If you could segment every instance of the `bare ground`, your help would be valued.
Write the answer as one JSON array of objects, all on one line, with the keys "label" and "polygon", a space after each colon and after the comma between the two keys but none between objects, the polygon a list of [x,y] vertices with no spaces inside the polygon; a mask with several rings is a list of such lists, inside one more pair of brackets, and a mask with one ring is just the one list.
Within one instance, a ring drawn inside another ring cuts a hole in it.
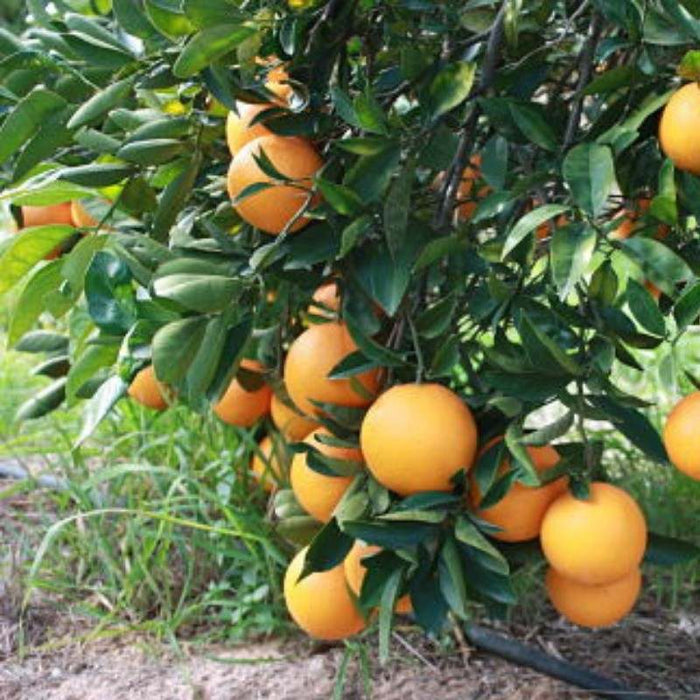
[{"label": "bare ground", "polygon": [[[52,651],[34,652],[22,659],[10,654],[0,667],[0,700],[144,700],[323,699],[332,697],[335,678],[343,653],[342,647],[322,647],[300,639],[264,641],[234,647],[182,644],[178,652],[135,634],[78,644],[71,639],[84,620],[69,620],[55,613],[42,619],[62,635],[52,637]],[[500,629],[550,654],[587,667],[623,682],[631,689],[670,698],[700,698],[700,617],[664,613],[646,600],[626,622],[610,630],[591,632],[576,629],[552,617],[535,626],[513,624]],[[476,650],[462,649],[462,653],[440,650],[409,627],[403,627],[393,641],[393,659],[383,668],[373,659],[370,697],[379,700],[458,700],[586,698],[591,696],[557,681]],[[361,675],[354,662],[350,667],[343,697],[356,700],[367,697]]]}]

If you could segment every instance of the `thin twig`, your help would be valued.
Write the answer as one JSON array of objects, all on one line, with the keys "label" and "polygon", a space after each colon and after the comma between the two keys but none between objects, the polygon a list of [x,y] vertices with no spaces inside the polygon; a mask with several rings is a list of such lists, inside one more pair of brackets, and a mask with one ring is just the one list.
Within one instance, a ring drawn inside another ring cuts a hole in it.
[{"label": "thin twig", "polygon": [[418,333],[414,321],[408,313],[406,319],[409,326],[416,355],[416,383],[421,384],[425,370],[424,358],[420,345]]},{"label": "thin twig", "polygon": [[[479,104],[475,104],[463,128],[456,154],[440,193],[441,199],[436,215],[436,226],[440,229],[446,226],[451,215],[461,181],[463,172],[473,148],[476,127],[480,112]],[[502,4],[497,14],[493,25],[490,31],[480,81],[471,92],[481,94],[488,90],[494,81],[498,54],[504,33],[504,18],[508,2]]]},{"label": "thin twig", "polygon": [[392,630],[392,636],[412,654],[432,670],[437,673],[439,673],[439,668],[416,649],[405,639],[394,630]]},{"label": "thin twig", "polygon": [[578,69],[579,76],[576,88],[576,96],[564,136],[563,150],[567,150],[574,140],[580,124],[583,108],[584,96],[584,88],[588,83],[592,74],[595,51],[601,36],[603,25],[602,18],[599,13],[595,13],[592,19],[588,35],[580,53]]}]

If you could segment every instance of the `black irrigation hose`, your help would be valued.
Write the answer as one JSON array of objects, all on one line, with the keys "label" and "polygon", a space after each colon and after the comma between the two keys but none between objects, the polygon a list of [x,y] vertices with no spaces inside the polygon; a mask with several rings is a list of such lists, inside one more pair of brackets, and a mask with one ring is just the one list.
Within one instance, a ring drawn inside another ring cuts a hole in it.
[{"label": "black irrigation hose", "polygon": [[477,625],[467,624],[464,628],[465,636],[472,645],[516,664],[528,667],[554,678],[561,680],[604,698],[617,700],[629,698],[635,700],[663,700],[661,696],[631,690],[617,682],[586,669],[558,659],[535,648]]}]

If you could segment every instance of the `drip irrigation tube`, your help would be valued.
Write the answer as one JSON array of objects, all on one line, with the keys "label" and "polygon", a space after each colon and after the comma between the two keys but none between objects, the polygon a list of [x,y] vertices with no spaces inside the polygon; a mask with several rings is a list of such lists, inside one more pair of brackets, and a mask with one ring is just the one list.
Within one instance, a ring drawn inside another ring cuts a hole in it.
[{"label": "drip irrigation tube", "polygon": [[498,656],[513,663],[530,668],[554,678],[564,681],[594,694],[602,698],[617,700],[625,699],[642,700],[663,700],[662,696],[634,691],[613,680],[583,668],[544,653],[535,648],[477,625],[468,624],[463,627],[467,640],[475,647]]}]

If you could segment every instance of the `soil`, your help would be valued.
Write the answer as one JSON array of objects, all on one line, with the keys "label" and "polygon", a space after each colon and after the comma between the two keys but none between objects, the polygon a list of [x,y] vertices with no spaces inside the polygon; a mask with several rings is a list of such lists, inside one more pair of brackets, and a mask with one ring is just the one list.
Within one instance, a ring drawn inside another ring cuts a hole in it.
[{"label": "soil", "polygon": [[[15,653],[6,657],[0,668],[0,699],[5,700],[284,700],[319,700],[333,697],[335,680],[343,655],[343,647],[321,646],[299,638],[258,642],[239,646],[196,646],[183,641],[177,650],[133,634],[83,643],[73,641],[79,632],[85,635],[85,620],[68,618],[54,611],[35,610],[33,628],[44,622],[48,627],[35,640],[52,640],[41,652],[31,651],[21,661]],[[646,599],[624,623],[612,629],[593,632],[577,629],[553,617],[535,625],[513,623],[495,627],[550,655],[565,659],[622,682],[632,691],[652,693],[665,698],[700,698],[700,616],[668,614]],[[392,660],[384,667],[371,658],[371,687],[368,695],[355,660],[350,663],[342,698],[388,700],[504,700],[588,698],[592,696],[553,679],[466,646],[453,645],[452,652],[437,647],[410,626],[399,627],[392,641]],[[6,639],[9,620],[0,621],[0,640],[4,625]]]}]

